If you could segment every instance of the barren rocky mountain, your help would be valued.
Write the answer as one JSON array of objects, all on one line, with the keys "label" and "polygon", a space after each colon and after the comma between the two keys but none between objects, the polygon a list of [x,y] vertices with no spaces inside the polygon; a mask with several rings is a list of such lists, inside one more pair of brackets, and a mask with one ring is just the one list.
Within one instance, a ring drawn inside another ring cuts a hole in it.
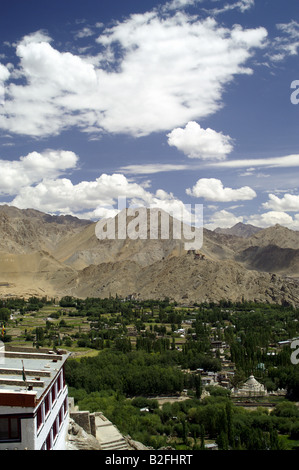
[{"label": "barren rocky mountain", "polygon": [[70,216],[53,216],[31,209],[21,210],[11,206],[4,205],[0,207],[0,250],[5,252],[18,254],[23,253],[30,253],[37,250],[53,251],[62,239],[66,241],[68,237],[80,231],[85,227],[90,224],[90,221],[86,221]]},{"label": "barren rocky mountain", "polygon": [[[0,296],[23,295],[56,296],[71,295],[80,297],[93,296],[103,297],[119,295],[125,297],[133,294],[138,298],[161,298],[168,297],[182,303],[227,300],[235,301],[246,299],[280,303],[285,302],[299,305],[299,233],[280,226],[252,231],[252,227],[238,227],[230,232],[203,230],[203,245],[199,251],[185,250],[184,240],[172,239],[171,229],[169,239],[160,239],[149,239],[149,227],[144,235],[144,239],[118,238],[118,218],[114,219],[116,239],[98,239],[96,235],[96,223],[69,216],[53,216],[34,210],[21,210],[8,206],[0,206]],[[127,221],[135,221],[131,216]]]},{"label": "barren rocky mountain", "polygon": [[250,224],[244,224],[240,222],[230,228],[222,228],[220,227],[213,230],[217,233],[221,233],[229,235],[234,235],[240,237],[248,238],[254,234],[257,233],[262,230],[262,228],[256,227]]}]

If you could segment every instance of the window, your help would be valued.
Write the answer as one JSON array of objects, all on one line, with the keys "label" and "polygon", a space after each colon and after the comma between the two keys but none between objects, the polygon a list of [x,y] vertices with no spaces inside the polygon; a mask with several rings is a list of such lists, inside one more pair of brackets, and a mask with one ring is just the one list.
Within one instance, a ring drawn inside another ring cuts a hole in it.
[{"label": "window", "polygon": [[46,447],[45,445],[46,449],[44,450],[51,450],[52,448],[52,438],[51,431],[50,431],[46,439]]},{"label": "window", "polygon": [[43,405],[41,405],[38,410],[37,413],[37,430],[39,430],[39,429],[43,423]]},{"label": "window", "polygon": [[58,418],[59,426],[60,427],[63,421],[63,404],[62,407],[60,409]]},{"label": "window", "polygon": [[56,399],[56,383],[54,383],[51,391],[52,395],[52,402],[53,404]]},{"label": "window", "polygon": [[46,397],[45,400],[45,415],[47,415],[49,413],[51,404],[50,401],[50,392],[49,392]]},{"label": "window", "polygon": [[62,377],[63,389],[65,386],[65,366],[63,366],[62,371]]},{"label": "window", "polygon": [[0,417],[0,441],[19,441],[20,439],[20,419],[15,417]]},{"label": "window", "polygon": [[64,414],[65,416],[68,411],[68,401],[67,397],[66,397],[63,404],[64,410]]},{"label": "window", "polygon": [[58,433],[57,419],[56,418],[53,424],[53,439],[54,441]]},{"label": "window", "polygon": [[58,392],[59,393],[62,388],[62,374],[60,374],[57,380],[57,384]]}]

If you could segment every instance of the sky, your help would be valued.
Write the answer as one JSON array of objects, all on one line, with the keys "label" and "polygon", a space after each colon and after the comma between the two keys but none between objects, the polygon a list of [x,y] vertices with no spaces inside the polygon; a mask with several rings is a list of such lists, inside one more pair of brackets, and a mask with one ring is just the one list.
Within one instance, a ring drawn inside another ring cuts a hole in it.
[{"label": "sky", "polygon": [[195,213],[195,207],[202,204],[204,226],[212,230],[218,227],[230,227],[241,221],[264,228],[278,223],[294,230],[299,230],[299,5],[297,0],[171,0],[167,1],[131,0],[122,1],[106,0],[12,0],[1,5],[0,30],[0,204],[9,204],[23,209],[32,208],[52,214],[67,214],[94,220],[117,214],[120,198],[126,198],[127,205],[163,208],[174,215],[188,211]]}]

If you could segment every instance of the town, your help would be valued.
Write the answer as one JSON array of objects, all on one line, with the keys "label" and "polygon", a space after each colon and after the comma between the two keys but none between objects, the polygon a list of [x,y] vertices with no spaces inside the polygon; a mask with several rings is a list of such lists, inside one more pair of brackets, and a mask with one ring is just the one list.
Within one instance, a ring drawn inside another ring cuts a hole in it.
[{"label": "town", "polygon": [[[298,367],[291,362],[291,343],[299,337],[299,310],[289,305],[284,306],[244,302],[236,304],[224,301],[217,304],[179,305],[166,299],[162,301],[139,301],[131,294],[127,299],[117,298],[100,299],[96,298],[79,299],[68,296],[61,299],[11,298],[1,300],[0,319],[2,326],[2,341],[8,350],[14,347],[31,347],[38,351],[46,348],[66,350],[70,356],[65,365],[65,378],[71,395],[80,409],[102,412],[119,427],[121,431],[153,448],[169,445],[176,449],[194,449],[214,445],[218,448],[249,448],[256,445],[269,446],[292,448],[298,444],[299,434],[298,420],[299,380]],[[245,417],[263,422],[261,429],[257,426],[248,438],[239,421],[241,417],[245,422]],[[237,420],[234,426],[234,439],[232,443],[232,416]],[[240,410],[251,412],[244,416]]]}]

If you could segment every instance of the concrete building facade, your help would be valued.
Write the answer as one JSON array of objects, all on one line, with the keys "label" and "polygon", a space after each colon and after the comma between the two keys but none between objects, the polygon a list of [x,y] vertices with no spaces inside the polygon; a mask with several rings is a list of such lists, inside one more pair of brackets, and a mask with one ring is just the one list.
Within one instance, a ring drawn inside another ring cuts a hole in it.
[{"label": "concrete building facade", "polygon": [[31,450],[65,450],[69,419],[68,398],[68,391],[65,381],[64,366],[69,354],[65,351],[54,352],[46,350],[10,349],[1,350],[0,371],[0,450],[24,449]]}]

